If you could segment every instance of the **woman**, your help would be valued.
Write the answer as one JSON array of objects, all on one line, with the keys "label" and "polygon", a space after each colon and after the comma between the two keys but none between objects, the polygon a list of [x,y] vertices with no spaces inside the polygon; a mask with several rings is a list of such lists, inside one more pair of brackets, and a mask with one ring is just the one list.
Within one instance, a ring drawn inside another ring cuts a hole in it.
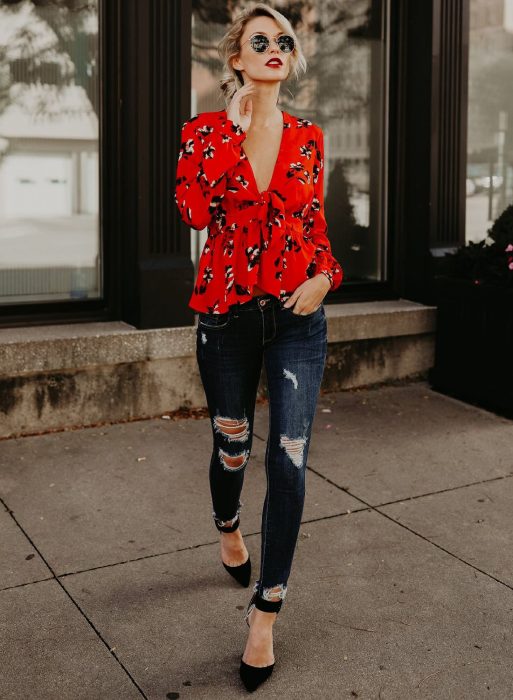
[{"label": "woman", "polygon": [[197,333],[197,360],[212,422],[213,448],[209,473],[214,522],[221,535],[221,561],[229,573],[245,587],[250,583],[251,562],[240,531],[241,489],[251,449],[255,403],[261,368],[265,364],[269,397],[269,431],[265,462],[267,489],[262,515],[260,576],[245,614],[250,630],[240,666],[240,675],[248,690],[254,690],[274,669],[272,628],[284,599],[301,521],[305,492],[305,472],[310,436],[327,351],[327,332],[323,297],[342,283],[342,269],[331,253],[324,215],[322,130],[311,122],[280,110],[277,105],[281,81],[307,67],[291,24],[282,14],[260,2],[237,17],[218,46],[226,69],[221,82],[227,109],[193,116],[183,126],[177,172],[175,199],[183,221],[198,230],[208,226],[208,236],[201,254],[197,278],[189,305],[199,313]]}]

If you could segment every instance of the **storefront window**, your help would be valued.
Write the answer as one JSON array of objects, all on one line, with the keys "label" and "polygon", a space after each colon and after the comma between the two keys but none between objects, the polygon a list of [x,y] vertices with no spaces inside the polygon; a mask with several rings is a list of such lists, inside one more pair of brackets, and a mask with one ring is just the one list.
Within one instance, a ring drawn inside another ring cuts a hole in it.
[{"label": "storefront window", "polygon": [[[298,83],[291,79],[282,85],[279,103],[281,109],[319,124],[323,129],[325,137],[325,210],[333,253],[344,269],[345,282],[360,283],[386,280],[385,209],[386,116],[387,44],[388,3],[380,0],[333,0],[321,3],[299,2],[272,2],[268,3],[290,19],[302,45],[308,64],[307,72]],[[216,47],[230,23],[246,3],[211,3],[206,0],[194,0],[192,23],[192,85],[191,114],[224,109],[224,102],[219,95],[218,84],[222,69]],[[206,237],[206,231],[197,234],[192,231],[192,258],[196,264]]]},{"label": "storefront window", "polygon": [[511,87],[513,83],[513,0],[470,0],[469,85],[467,172],[466,240],[476,242],[485,238],[493,221],[508,205],[513,203],[513,91]]},{"label": "storefront window", "polygon": [[48,0],[44,2],[28,0],[0,0],[0,304],[25,303],[93,298],[101,296],[99,209],[98,115],[99,111],[98,72],[98,0]]}]

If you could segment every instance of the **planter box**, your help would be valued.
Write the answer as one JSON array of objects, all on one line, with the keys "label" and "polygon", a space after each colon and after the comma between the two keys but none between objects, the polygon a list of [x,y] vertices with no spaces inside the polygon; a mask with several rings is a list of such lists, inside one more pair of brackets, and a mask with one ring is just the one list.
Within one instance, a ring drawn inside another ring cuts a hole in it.
[{"label": "planter box", "polygon": [[513,289],[504,289],[483,285],[475,285],[472,281],[442,277],[434,279],[437,308],[437,329],[435,345],[435,364],[429,375],[429,381],[433,389],[513,418]]}]

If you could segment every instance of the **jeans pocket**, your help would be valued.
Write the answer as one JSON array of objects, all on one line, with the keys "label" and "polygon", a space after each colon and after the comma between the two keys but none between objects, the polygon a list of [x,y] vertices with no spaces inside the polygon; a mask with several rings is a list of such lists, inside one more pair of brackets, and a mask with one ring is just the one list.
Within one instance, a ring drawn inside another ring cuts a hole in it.
[{"label": "jeans pocket", "polygon": [[215,314],[204,312],[200,312],[198,318],[198,327],[206,329],[219,330],[227,327],[231,317],[231,311],[219,314]]},{"label": "jeans pocket", "polygon": [[293,311],[293,307],[282,307],[283,310],[290,313],[291,315],[299,318],[308,319],[313,318],[316,314],[320,313],[324,313],[324,308],[322,302],[314,311],[308,314],[299,314]]}]

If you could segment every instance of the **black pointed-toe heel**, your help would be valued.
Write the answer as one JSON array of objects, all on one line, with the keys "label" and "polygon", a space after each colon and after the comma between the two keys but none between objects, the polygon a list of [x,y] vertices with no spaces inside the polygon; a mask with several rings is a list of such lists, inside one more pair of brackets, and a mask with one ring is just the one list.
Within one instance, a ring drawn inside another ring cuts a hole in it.
[{"label": "black pointed-toe heel", "polygon": [[[273,671],[275,663],[262,667],[253,666],[243,661],[241,654],[239,674],[242,681],[248,691],[251,692],[255,691],[263,682],[269,678]],[[274,601],[267,601],[259,597],[258,592],[255,590],[244,615],[244,618],[249,627],[249,615],[255,607],[266,612],[279,612],[284,600]]]},{"label": "black pointed-toe heel", "polygon": [[[222,562],[223,565],[227,572],[239,583],[244,587],[248,587],[251,579],[251,561],[249,553],[248,558],[244,563],[234,566],[230,566]],[[239,527],[240,523],[239,518],[235,523],[230,526],[220,526],[214,521],[218,530],[224,532],[233,532]]]},{"label": "black pointed-toe heel", "polygon": [[244,662],[241,654],[240,672],[240,677],[244,685],[249,692],[254,692],[264,681],[268,679],[272,672],[275,665],[274,663],[270,665],[262,667],[255,667]]},{"label": "black pointed-toe heel", "polygon": [[232,577],[240,583],[243,587],[248,587],[250,582],[251,576],[251,562],[249,554],[247,560],[243,564],[235,566],[230,566],[222,562],[224,567]]}]

